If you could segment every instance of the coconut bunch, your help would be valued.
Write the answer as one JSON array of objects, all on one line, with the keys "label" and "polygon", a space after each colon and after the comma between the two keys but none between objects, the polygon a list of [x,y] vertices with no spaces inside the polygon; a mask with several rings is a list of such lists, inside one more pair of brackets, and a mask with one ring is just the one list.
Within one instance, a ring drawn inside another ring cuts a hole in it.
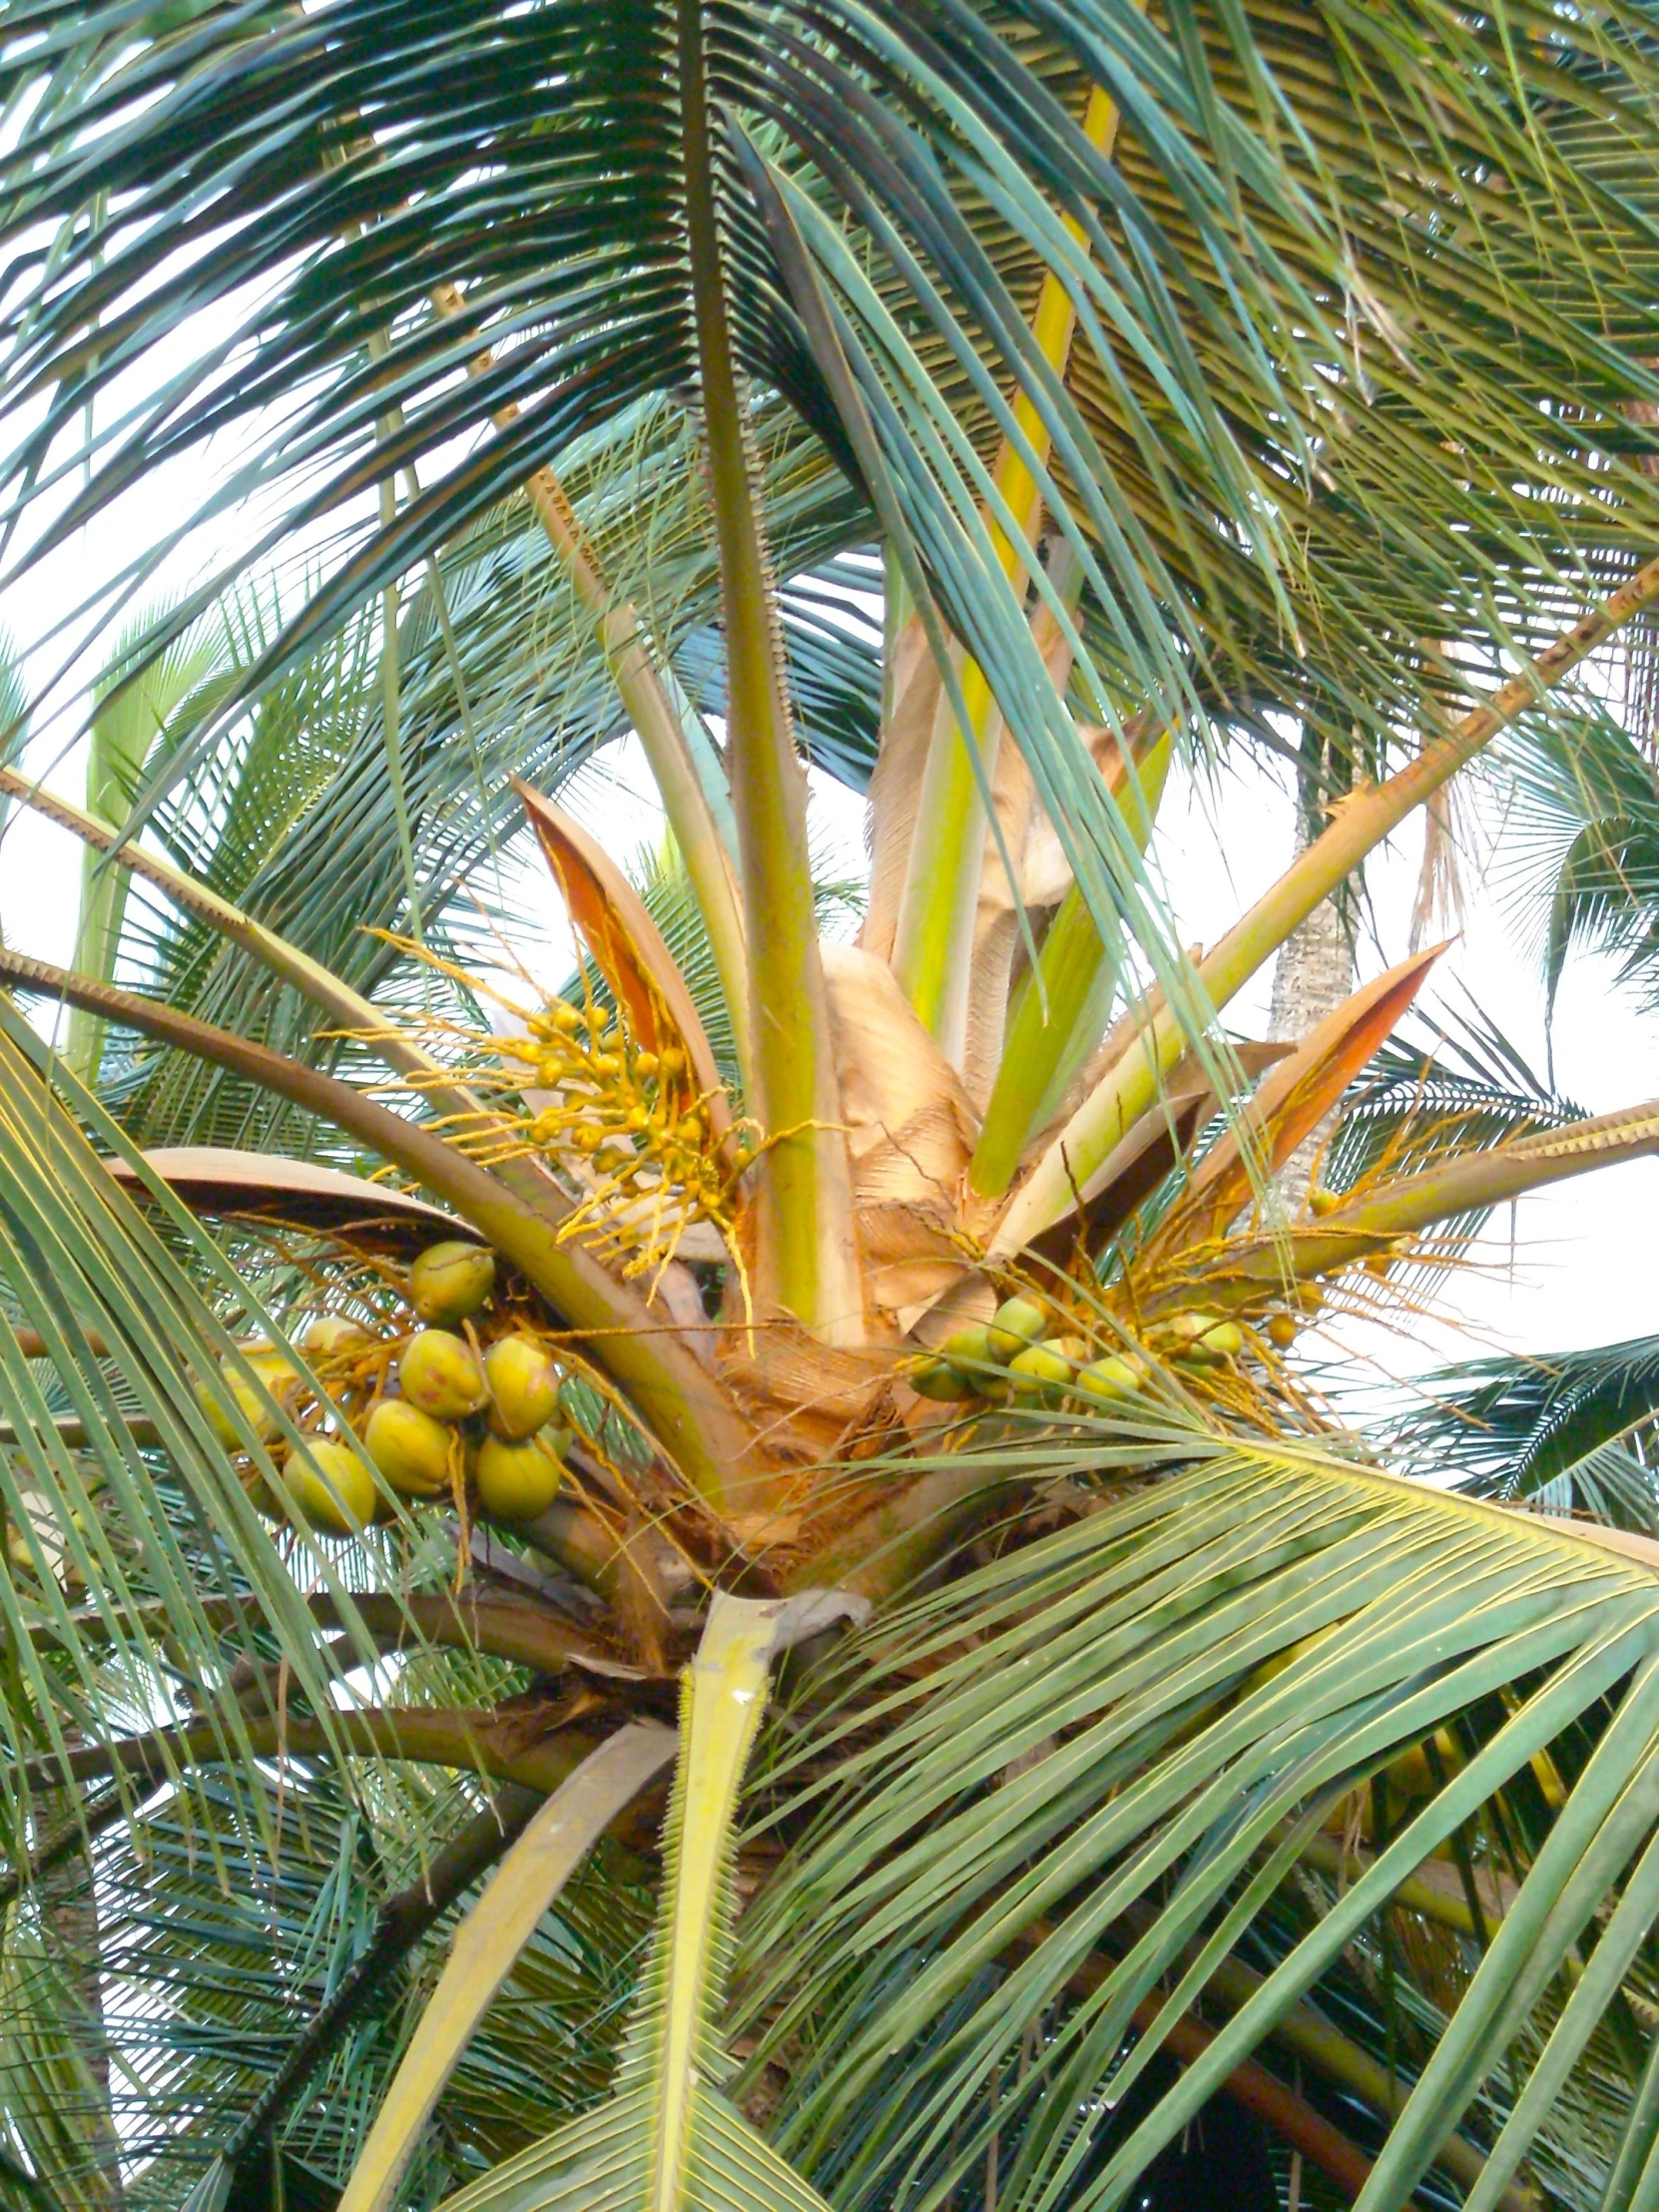
[{"label": "coconut bunch", "polygon": [[1191,1378],[1206,1370],[1229,1370],[1251,1344],[1239,1323],[1214,1313],[1187,1311],[1167,1316],[1147,1330],[1143,1340],[1118,1339],[1109,1347],[1082,1326],[1076,1314],[1049,1299],[1021,1292],[1002,1301],[989,1321],[962,1326],[913,1367],[906,1380],[921,1397],[946,1402],[985,1400],[1058,1410],[1070,1404],[1084,1410],[1133,1398],[1162,1364],[1179,1367]]},{"label": "coconut bunch", "polygon": [[[466,1516],[511,1523],[532,1520],[549,1509],[559,1490],[573,1429],[560,1397],[567,1378],[546,1344],[498,1299],[494,1254],[470,1241],[450,1240],[427,1247],[412,1261],[404,1287],[409,1325],[380,1334],[343,1315],[318,1315],[304,1332],[300,1347],[324,1393],[319,1397],[287,1354],[259,1339],[238,1348],[262,1389],[229,1367],[198,1394],[223,1442],[242,1452],[246,1434],[225,1401],[279,1459],[289,1498],[309,1526],[344,1537],[396,1512],[395,1498],[413,1506],[451,1498]],[[278,1517],[285,1507],[252,1471],[249,1485],[264,1509]],[[298,1447],[285,1442],[277,1406],[300,1435]]]}]

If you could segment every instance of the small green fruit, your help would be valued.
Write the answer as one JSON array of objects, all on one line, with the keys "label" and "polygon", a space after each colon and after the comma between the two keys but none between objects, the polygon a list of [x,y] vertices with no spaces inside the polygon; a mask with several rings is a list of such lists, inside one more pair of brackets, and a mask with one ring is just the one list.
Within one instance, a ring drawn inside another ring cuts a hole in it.
[{"label": "small green fruit", "polygon": [[1042,1338],[1048,1324],[1046,1314],[1034,1301],[1014,1296],[999,1306],[987,1331],[987,1343],[991,1359],[1011,1364],[1018,1355]]},{"label": "small green fruit", "polygon": [[977,1324],[958,1329],[938,1347],[938,1357],[952,1365],[975,1391],[981,1392],[993,1379],[983,1371],[994,1364],[990,1346],[990,1333],[987,1325]]},{"label": "small green fruit", "polygon": [[948,1402],[966,1399],[976,1395],[975,1386],[948,1362],[938,1357],[920,1362],[909,1374],[907,1380],[917,1394],[932,1400]]},{"label": "small green fruit", "polygon": [[538,1436],[514,1443],[488,1435],[479,1446],[475,1467],[476,1484],[481,1508],[493,1518],[511,1522],[532,1520],[551,1506],[561,1485],[563,1471],[559,1456]]},{"label": "small green fruit", "polygon": [[1167,1334],[1174,1344],[1173,1358],[1194,1365],[1213,1365],[1243,1350],[1243,1333],[1236,1324],[1209,1313],[1191,1312],[1173,1316],[1167,1327]]},{"label": "small green fruit", "polygon": [[290,1492],[306,1520],[315,1527],[343,1537],[357,1533],[373,1519],[377,1492],[371,1475],[355,1451],[342,1442],[318,1439],[309,1441],[303,1454],[290,1454],[285,1471]]},{"label": "small green fruit", "polygon": [[1008,1371],[1021,1396],[1041,1396],[1066,1387],[1073,1380],[1075,1365],[1063,1340],[1051,1339],[1029,1347],[1010,1361]]},{"label": "small green fruit", "polygon": [[561,1374],[540,1344],[533,1338],[517,1334],[495,1341],[484,1354],[484,1370],[491,1401],[489,1417],[492,1430],[503,1439],[516,1442],[532,1435],[552,1418],[557,1408]]},{"label": "small green fruit", "polygon": [[438,1420],[458,1420],[482,1408],[489,1395],[482,1368],[467,1342],[441,1330],[431,1329],[416,1333],[405,1348],[398,1367],[404,1398]]},{"label": "small green fruit", "polygon": [[1142,1386],[1141,1374],[1125,1359],[1116,1355],[1107,1355],[1085,1366],[1077,1376],[1075,1387],[1079,1395],[1102,1402],[1120,1401],[1136,1394]]},{"label": "small green fruit", "polygon": [[442,1494],[449,1487],[449,1460],[452,1430],[406,1399],[382,1398],[371,1412],[364,1431],[364,1446],[391,1488],[404,1497],[427,1498]]},{"label": "small green fruit", "polygon": [[409,1273],[409,1298],[417,1314],[424,1321],[444,1328],[472,1316],[491,1294],[495,1279],[495,1263],[492,1253],[469,1242],[454,1240],[429,1247],[414,1260]]}]

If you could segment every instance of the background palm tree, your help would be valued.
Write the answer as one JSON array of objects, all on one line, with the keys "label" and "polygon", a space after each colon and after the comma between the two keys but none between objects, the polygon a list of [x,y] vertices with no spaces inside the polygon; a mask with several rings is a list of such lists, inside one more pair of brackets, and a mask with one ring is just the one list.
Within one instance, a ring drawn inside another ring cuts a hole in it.
[{"label": "background palm tree", "polygon": [[[390,2203],[1085,2207],[1204,2186],[1194,2139],[1298,2201],[1646,2204],[1657,2185],[1652,1768],[1659,1571],[1630,1529],[1639,1455],[1584,1378],[1595,1464],[1573,1530],[1393,1478],[1321,1400],[1298,1345],[1314,1310],[1404,1312],[1502,1198],[1659,1144],[1659,1107],[1586,1120],[1497,1055],[1387,1045],[1431,962],[1420,955],[1336,1006],[1286,1057],[1226,1032],[1225,1006],[1398,824],[1496,746],[1539,815],[1579,817],[1550,876],[1554,947],[1598,931],[1643,957],[1642,782],[1596,703],[1596,657],[1659,598],[1653,447],[1654,58],[1647,9],[1039,5],[465,4],[63,9],[24,2],[6,21],[6,550],[14,577],[104,530],[120,499],[235,430],[211,511],[247,518],[220,572],[157,603],[176,528],[64,611],[64,639],[98,644],[89,805],[0,769],[7,798],[70,826],[91,853],[74,972],[0,950],[14,990],[78,1015],[66,1055],[0,1000],[0,1308],[7,2187],[29,2203]],[[1144,855],[1168,762],[1302,749],[1339,805],[1281,881],[1201,958],[1183,953]],[[639,887],[545,795],[629,729],[649,760],[674,844]],[[871,878],[857,945],[821,933],[801,756],[870,794]],[[583,945],[567,990],[495,1005],[517,862],[548,860]],[[370,1417],[441,1351],[450,1391],[435,1470],[373,1448]],[[513,1338],[558,1405],[499,1486],[506,1367],[471,1363]],[[428,1294],[411,1260],[444,1236],[469,1290]],[[1273,1177],[1340,1108],[1315,1191]],[[500,1860],[436,1988],[450,1917]],[[65,1870],[96,1877],[66,1937]]]}]

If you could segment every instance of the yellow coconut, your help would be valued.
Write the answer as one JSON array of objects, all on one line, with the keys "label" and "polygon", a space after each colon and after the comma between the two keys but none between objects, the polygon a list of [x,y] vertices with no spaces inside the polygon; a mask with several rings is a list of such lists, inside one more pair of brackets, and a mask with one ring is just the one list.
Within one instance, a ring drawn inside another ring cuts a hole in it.
[{"label": "yellow coconut", "polygon": [[230,1450],[247,1449],[246,1437],[222,1398],[227,1394],[242,1412],[249,1427],[262,1442],[271,1442],[280,1430],[276,1416],[249,1380],[222,1371],[213,1386],[201,1382],[195,1385],[195,1393],[217,1438]]},{"label": "yellow coconut", "polygon": [[465,1340],[435,1328],[416,1333],[405,1348],[398,1369],[404,1398],[438,1420],[458,1420],[480,1409],[488,1400],[488,1390],[481,1364]]},{"label": "yellow coconut", "polygon": [[371,1341],[369,1334],[360,1324],[343,1316],[320,1315],[310,1323],[303,1340],[303,1350],[310,1360],[329,1360],[342,1357],[366,1347]]},{"label": "yellow coconut", "polygon": [[382,1398],[372,1410],[363,1433],[364,1447],[390,1487],[406,1498],[428,1498],[442,1494],[449,1488],[449,1459],[453,1430],[405,1399]]},{"label": "yellow coconut", "polygon": [[1384,1779],[1390,1793],[1396,1798],[1425,1798],[1434,1795],[1444,1780],[1448,1780],[1458,1772],[1464,1763],[1462,1751],[1450,1732],[1443,1727],[1433,1732],[1431,1737],[1407,1747],[1384,1770]]},{"label": "yellow coconut", "polygon": [[515,1443],[490,1435],[478,1447],[474,1471],[481,1510],[495,1519],[513,1522],[532,1520],[552,1505],[561,1484],[563,1470],[559,1454],[541,1434]]},{"label": "yellow coconut", "polygon": [[529,1437],[555,1416],[562,1375],[541,1344],[530,1336],[516,1335],[496,1340],[485,1353],[484,1370],[490,1396],[489,1419],[492,1430],[504,1440],[517,1441]]},{"label": "yellow coconut", "polygon": [[471,1316],[489,1297],[495,1282],[495,1263],[492,1253],[470,1242],[451,1240],[429,1247],[416,1258],[409,1272],[409,1298],[421,1320],[440,1327],[448,1327]]},{"label": "yellow coconut", "polygon": [[303,1453],[290,1454],[285,1471],[289,1489],[306,1521],[312,1526],[340,1536],[352,1535],[368,1524],[374,1515],[377,1494],[371,1473],[354,1450],[342,1442],[326,1439],[309,1440]]}]

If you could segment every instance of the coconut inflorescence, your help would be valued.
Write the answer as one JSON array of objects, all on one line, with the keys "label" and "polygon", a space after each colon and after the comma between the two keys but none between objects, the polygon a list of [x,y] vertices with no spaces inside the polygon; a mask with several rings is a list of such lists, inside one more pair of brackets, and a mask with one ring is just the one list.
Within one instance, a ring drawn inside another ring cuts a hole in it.
[{"label": "coconut inflorescence", "polygon": [[[523,1325],[523,1301],[500,1296],[494,1255],[473,1243],[451,1239],[423,1250],[407,1273],[407,1325],[376,1326],[348,1315],[322,1314],[294,1326],[304,1365],[267,1340],[248,1341],[196,1389],[208,1421],[227,1448],[250,1457],[247,1485],[264,1510],[289,1513],[312,1532],[357,1537],[370,1522],[439,1498],[466,1502],[487,1518],[516,1523],[544,1513],[558,1493],[573,1432],[561,1398],[567,1375],[544,1342]],[[283,1470],[275,1488],[255,1475],[251,1461],[256,1444],[272,1452]]]}]

